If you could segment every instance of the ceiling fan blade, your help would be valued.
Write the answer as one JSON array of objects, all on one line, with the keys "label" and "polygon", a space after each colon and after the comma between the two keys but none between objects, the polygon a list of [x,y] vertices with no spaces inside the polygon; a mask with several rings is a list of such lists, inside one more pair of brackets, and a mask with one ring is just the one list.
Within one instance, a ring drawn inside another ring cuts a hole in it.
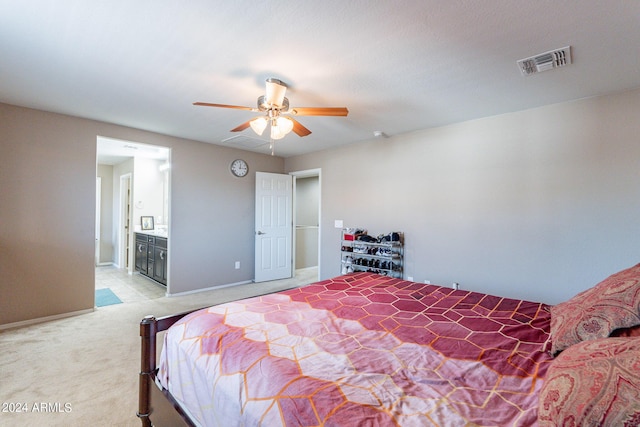
[{"label": "ceiling fan blade", "polygon": [[218,107],[244,110],[253,111],[257,111],[257,109],[255,108],[250,107],[240,106],[221,104],[209,103],[200,102],[196,102],[192,105],[199,106]]},{"label": "ceiling fan blade", "polygon": [[248,121],[243,123],[235,128],[230,131],[232,132],[239,132],[244,130],[248,128],[250,125],[251,120]]},{"label": "ceiling fan blade", "polygon": [[294,125],[292,130],[299,136],[302,137],[306,136],[312,133],[311,131],[294,119],[289,117],[289,118],[293,123]]},{"label": "ceiling fan blade", "polygon": [[292,115],[303,116],[348,116],[348,109],[344,107],[297,107],[289,109]]}]

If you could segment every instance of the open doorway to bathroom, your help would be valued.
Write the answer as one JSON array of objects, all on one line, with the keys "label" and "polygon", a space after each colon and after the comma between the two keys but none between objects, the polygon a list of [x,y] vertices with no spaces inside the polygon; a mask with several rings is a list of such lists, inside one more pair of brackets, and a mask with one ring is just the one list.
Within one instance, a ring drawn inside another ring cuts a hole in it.
[{"label": "open doorway to bathroom", "polygon": [[[170,219],[170,148],[98,136],[97,140],[96,195],[100,198],[96,202],[96,290],[107,288],[122,302],[131,302],[164,296],[168,288],[136,273],[135,269],[136,249],[135,233],[141,231],[142,217],[153,218],[153,229],[148,231],[168,238]],[[167,255],[167,267],[170,262]]]}]

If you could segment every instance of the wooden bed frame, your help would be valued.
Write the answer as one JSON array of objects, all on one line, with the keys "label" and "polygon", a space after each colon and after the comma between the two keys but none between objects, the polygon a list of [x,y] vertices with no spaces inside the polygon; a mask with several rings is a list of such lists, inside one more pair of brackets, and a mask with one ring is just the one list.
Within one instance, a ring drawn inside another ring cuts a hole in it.
[{"label": "wooden bed frame", "polygon": [[195,427],[195,425],[168,391],[160,388],[154,383],[158,370],[156,366],[157,354],[157,342],[156,337],[157,333],[165,331],[184,316],[196,310],[192,310],[178,314],[157,318],[153,316],[146,316],[140,323],[141,349],[141,369],[139,375],[139,406],[136,415],[141,421],[143,427],[182,426]]}]

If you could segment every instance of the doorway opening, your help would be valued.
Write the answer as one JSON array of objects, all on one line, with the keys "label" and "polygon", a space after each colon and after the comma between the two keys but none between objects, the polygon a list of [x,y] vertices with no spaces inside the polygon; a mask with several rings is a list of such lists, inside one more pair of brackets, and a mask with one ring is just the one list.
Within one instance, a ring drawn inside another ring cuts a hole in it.
[{"label": "doorway opening", "polygon": [[[141,218],[151,216],[154,220],[154,228],[152,232],[168,238],[170,230],[170,148],[98,136],[97,140],[96,177],[96,289],[108,287],[124,302],[128,298],[135,298],[149,292],[134,288],[147,281],[151,287],[158,287],[164,295],[168,292],[169,282],[166,287],[138,276],[135,270],[135,233],[141,231]],[[123,274],[132,278],[135,274],[137,280],[122,280]],[[121,278],[117,281],[104,279],[116,275]],[[108,270],[115,274],[102,274]],[[167,267],[171,260],[167,257]],[[118,291],[118,286],[124,287]]]},{"label": "doorway opening", "polygon": [[310,274],[314,281],[319,280],[320,273],[321,235],[321,169],[312,169],[310,170],[298,171],[289,173],[294,177],[293,186],[293,242],[294,246],[293,255],[294,275]]}]

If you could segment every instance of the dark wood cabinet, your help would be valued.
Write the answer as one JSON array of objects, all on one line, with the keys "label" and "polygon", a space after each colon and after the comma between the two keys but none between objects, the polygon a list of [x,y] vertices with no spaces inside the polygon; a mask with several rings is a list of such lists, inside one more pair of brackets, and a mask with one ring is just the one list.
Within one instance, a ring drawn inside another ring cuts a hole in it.
[{"label": "dark wood cabinet", "polygon": [[167,283],[167,260],[168,256],[167,243],[167,238],[149,235],[142,233],[136,233],[136,246],[135,269],[144,275],[165,286]]},{"label": "dark wood cabinet", "polygon": [[135,246],[135,270],[143,274],[147,275],[148,255],[148,236],[144,234],[140,234],[136,233]]},{"label": "dark wood cabinet", "polygon": [[166,285],[167,281],[167,239],[163,238],[156,238],[155,245],[153,251],[153,260],[154,258],[153,267],[152,273],[153,275],[153,279],[165,285]]}]

